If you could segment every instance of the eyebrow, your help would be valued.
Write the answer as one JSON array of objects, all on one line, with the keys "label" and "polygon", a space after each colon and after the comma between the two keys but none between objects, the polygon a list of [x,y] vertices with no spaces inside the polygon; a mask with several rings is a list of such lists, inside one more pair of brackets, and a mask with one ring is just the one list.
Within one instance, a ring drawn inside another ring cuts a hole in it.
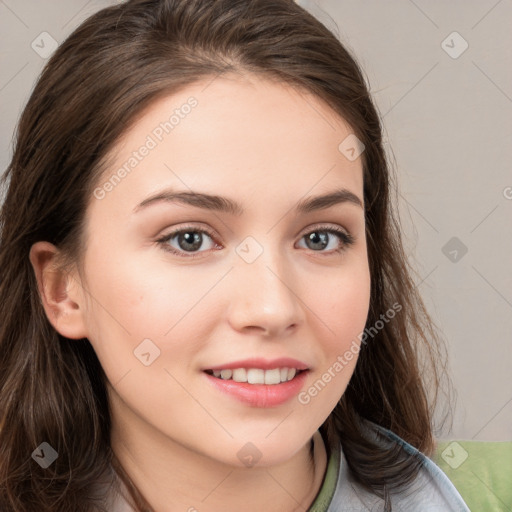
[{"label": "eyebrow", "polygon": [[[204,209],[228,213],[234,215],[239,216],[244,213],[243,207],[237,202],[229,198],[217,195],[214,195],[192,191],[177,191],[168,189],[151,196],[145,199],[134,208],[133,212],[136,213],[152,205],[162,202],[169,203],[178,202]],[[295,214],[303,214],[326,209],[338,204],[347,203],[356,205],[364,209],[362,201],[358,196],[347,189],[341,188],[326,194],[307,198],[299,201],[295,207]]]}]

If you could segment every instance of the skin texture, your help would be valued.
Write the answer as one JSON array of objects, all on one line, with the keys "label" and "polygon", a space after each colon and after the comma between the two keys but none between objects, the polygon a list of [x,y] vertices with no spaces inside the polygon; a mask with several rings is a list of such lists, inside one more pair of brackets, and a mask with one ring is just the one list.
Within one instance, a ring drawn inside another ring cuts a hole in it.
[{"label": "skin texture", "polygon": [[[113,420],[112,446],[134,482],[156,510],[234,510],[283,512],[308,508],[320,488],[326,467],[325,447],[318,435],[313,465],[309,459],[310,440],[340,399],[356,366],[356,356],[306,405],[295,397],[278,407],[264,408],[246,405],[214,388],[201,369],[251,357],[292,357],[306,363],[310,369],[303,390],[315,383],[351,345],[364,328],[369,306],[370,284],[363,208],[349,202],[299,216],[291,211],[299,200],[345,187],[363,200],[362,159],[348,160],[337,147],[352,132],[349,126],[319,99],[258,76],[226,76],[197,83],[153,103],[126,133],[113,152],[114,159],[100,186],[140,148],[161,122],[193,96],[199,103],[159,142],[136,167],[101,199],[92,196],[87,211],[87,247],[83,269],[66,276],[52,271],[51,261],[57,249],[45,241],[33,245],[30,255],[48,318],[54,327],[70,340],[88,337],[108,377]],[[243,215],[203,210],[186,204],[158,202],[134,214],[133,209],[146,197],[167,188],[223,195],[242,203]],[[178,237],[166,242],[185,256],[172,255],[155,241],[173,230],[191,225],[196,229],[211,229],[216,237],[203,234],[197,258],[186,257],[193,252]],[[326,234],[328,247],[308,244],[305,236],[325,224],[347,230],[356,240],[341,253],[334,250],[344,243],[334,234]],[[144,338],[152,340],[161,354],[147,367],[133,354]],[[250,235],[264,250],[251,264],[242,259],[235,249]],[[249,442],[256,446],[262,456],[254,467],[247,467],[236,454]]]}]

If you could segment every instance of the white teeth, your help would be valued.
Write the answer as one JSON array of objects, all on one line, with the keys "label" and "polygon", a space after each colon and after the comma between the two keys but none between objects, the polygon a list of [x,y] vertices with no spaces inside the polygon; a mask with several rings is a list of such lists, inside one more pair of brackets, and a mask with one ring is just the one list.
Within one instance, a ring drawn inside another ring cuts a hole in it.
[{"label": "white teeth", "polygon": [[247,370],[247,382],[251,384],[264,384],[264,374],[265,374],[264,370],[251,368]]},{"label": "white teeth", "polygon": [[281,382],[280,379],[280,369],[278,368],[276,369],[268,370],[264,372],[264,383],[267,384],[278,384]]},{"label": "white teeth", "polygon": [[233,374],[232,379],[237,382],[247,382],[247,373],[246,369],[243,368],[233,369]]},{"label": "white teeth", "polygon": [[225,380],[230,379],[231,379],[232,375],[232,371],[231,369],[227,369],[225,370],[221,370],[221,378]]},{"label": "white teeth", "polygon": [[245,382],[251,384],[260,384],[273,385],[292,380],[298,372],[295,368],[288,368],[284,367],[267,370],[253,368],[247,369],[243,368],[218,370],[213,370],[213,375],[218,378],[225,380],[231,379],[236,382]]}]

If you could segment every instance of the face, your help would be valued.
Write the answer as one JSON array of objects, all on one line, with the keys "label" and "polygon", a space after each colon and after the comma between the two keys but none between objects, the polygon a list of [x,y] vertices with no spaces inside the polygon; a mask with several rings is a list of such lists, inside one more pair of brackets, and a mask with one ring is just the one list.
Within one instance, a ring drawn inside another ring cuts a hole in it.
[{"label": "face", "polygon": [[[180,92],[156,101],[124,135],[114,151],[114,161],[98,184],[87,210],[87,248],[84,261],[83,325],[108,378],[114,421],[127,431],[135,425],[166,446],[192,451],[238,467],[251,442],[262,466],[287,460],[304,446],[334,408],[346,388],[357,361],[358,335],[363,331],[369,307],[370,285],[363,206],[362,158],[348,159],[338,147],[352,132],[349,126],[317,98],[257,77],[224,77],[193,84]],[[312,198],[342,191],[336,202],[318,201],[304,207]],[[170,195],[188,193],[179,200]]]}]

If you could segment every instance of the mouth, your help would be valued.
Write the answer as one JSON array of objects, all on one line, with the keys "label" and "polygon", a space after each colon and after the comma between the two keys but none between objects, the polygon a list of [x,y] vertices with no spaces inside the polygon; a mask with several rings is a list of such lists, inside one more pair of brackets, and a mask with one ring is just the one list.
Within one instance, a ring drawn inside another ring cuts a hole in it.
[{"label": "mouth", "polygon": [[224,368],[220,367],[202,370],[209,384],[224,395],[235,399],[247,406],[255,408],[271,408],[278,407],[292,400],[304,386],[310,370],[304,364],[302,369],[289,366],[281,366],[273,368],[258,368],[255,363],[252,367],[237,367],[238,363],[234,368]]},{"label": "mouth", "polygon": [[285,367],[270,369],[246,368],[226,369],[210,369],[204,370],[207,374],[221,380],[231,381],[256,385],[276,385],[291,381],[301,374],[308,371],[307,369],[301,369]]}]

